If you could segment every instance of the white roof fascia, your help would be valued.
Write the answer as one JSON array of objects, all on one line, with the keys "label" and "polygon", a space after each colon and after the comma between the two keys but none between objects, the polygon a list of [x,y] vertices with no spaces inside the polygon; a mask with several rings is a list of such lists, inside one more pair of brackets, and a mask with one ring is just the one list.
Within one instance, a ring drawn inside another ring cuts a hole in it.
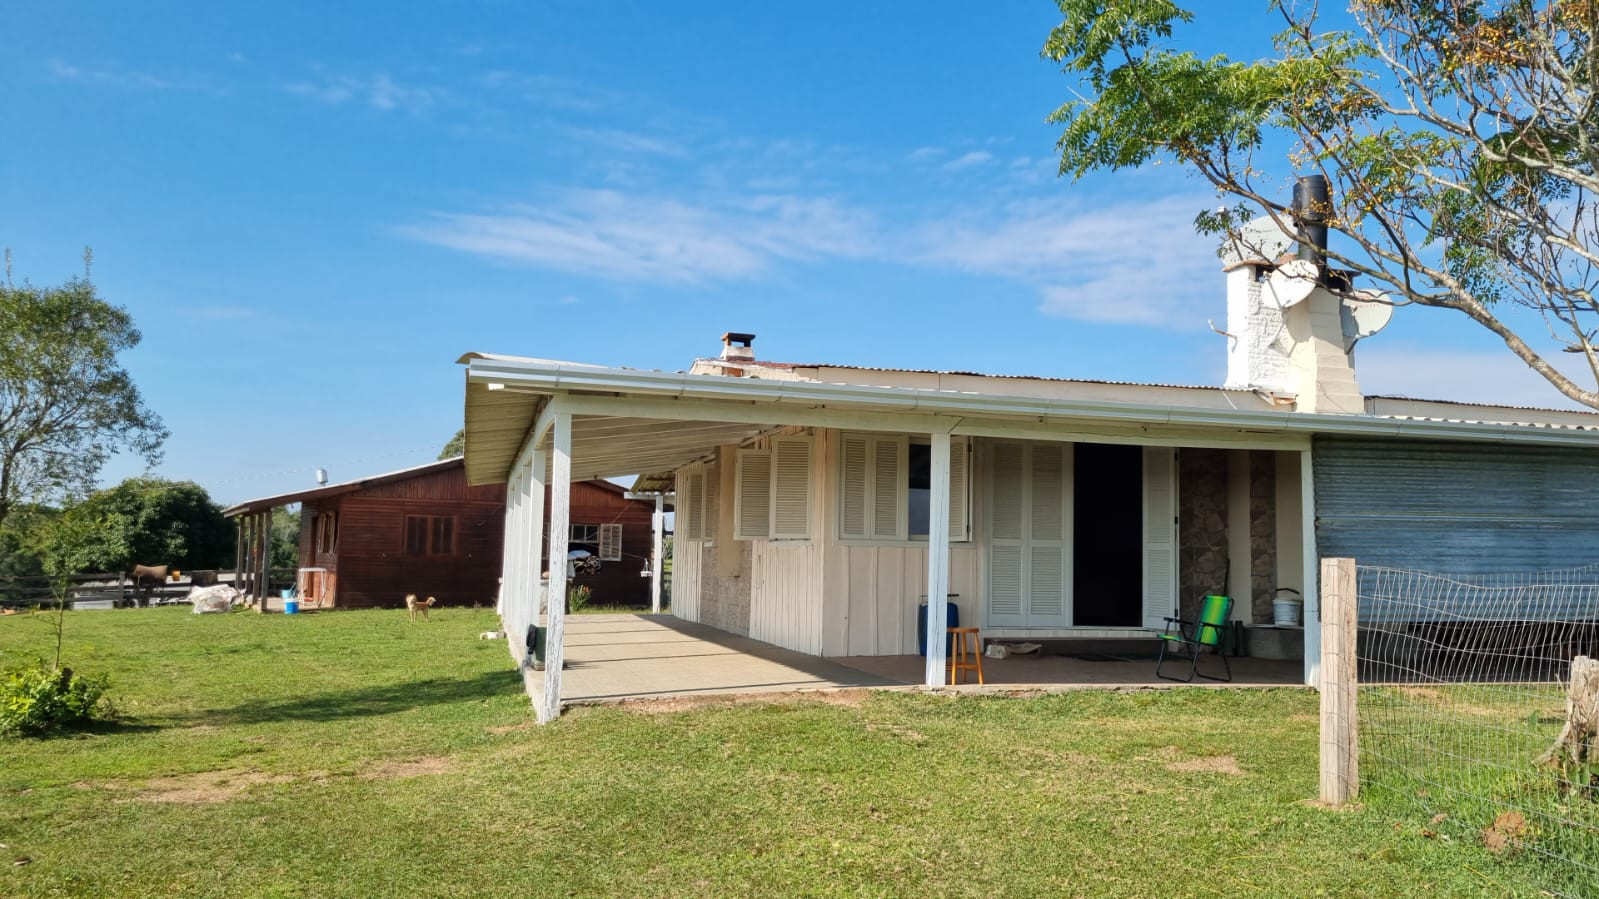
[{"label": "white roof fascia", "polygon": [[625,393],[638,396],[814,406],[824,404],[863,411],[906,412],[948,416],[1010,416],[1108,422],[1130,422],[1312,434],[1383,436],[1502,443],[1599,446],[1599,429],[1583,430],[1567,427],[1386,418],[1371,415],[1211,409],[1169,405],[979,394],[914,388],[768,380],[480,358],[468,359],[469,381],[499,383],[551,394],[573,391]]}]

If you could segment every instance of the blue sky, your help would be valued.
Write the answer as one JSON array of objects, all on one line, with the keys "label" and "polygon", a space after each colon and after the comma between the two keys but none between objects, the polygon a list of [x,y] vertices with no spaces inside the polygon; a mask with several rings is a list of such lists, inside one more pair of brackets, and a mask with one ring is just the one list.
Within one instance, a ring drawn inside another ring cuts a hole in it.
[{"label": "blue sky", "polygon": [[[131,309],[146,339],[126,360],[149,401],[172,430],[161,475],[198,480],[222,503],[309,486],[318,466],[338,481],[430,460],[459,424],[464,379],[454,359],[475,350],[674,370],[714,351],[723,330],[755,331],[761,358],[1187,383],[1221,383],[1225,349],[1206,321],[1224,319],[1223,281],[1209,240],[1192,234],[1193,213],[1216,202],[1202,184],[1166,166],[1068,181],[1056,178],[1049,112],[1070,95],[1071,82],[1037,52],[1058,14],[1050,2],[975,4],[522,3],[382,4],[349,2],[241,8],[221,4],[37,4],[8,11],[1,69],[11,135],[0,150],[0,242],[13,250],[16,278],[51,284],[82,271],[81,247],[92,244],[101,294]],[[1360,374],[1366,391],[1561,406],[1560,398],[1485,334],[1443,312],[1401,309],[1390,329],[1360,346]],[[1194,4],[1201,20],[1181,40],[1243,57],[1265,54],[1272,25],[1265,5],[1242,17],[1237,4]],[[105,474],[114,481],[139,469],[121,459]]]}]

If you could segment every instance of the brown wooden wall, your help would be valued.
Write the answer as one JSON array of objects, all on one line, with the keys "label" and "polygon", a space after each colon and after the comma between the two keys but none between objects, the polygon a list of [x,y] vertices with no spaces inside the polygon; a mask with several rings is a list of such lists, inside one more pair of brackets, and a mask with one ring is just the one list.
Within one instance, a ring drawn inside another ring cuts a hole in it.
[{"label": "brown wooden wall", "polygon": [[[504,485],[467,486],[463,467],[454,467],[303,504],[299,565],[326,568],[333,576],[335,608],[403,607],[406,593],[436,597],[440,605],[491,605],[496,601],[502,562],[505,507]],[[580,481],[572,486],[572,524],[622,524],[622,561],[603,562],[599,574],[579,576],[574,583],[590,586],[595,604],[648,606],[650,580],[640,575],[647,564],[652,542],[651,519],[654,504],[624,499],[619,490]],[[405,553],[405,520],[408,515],[454,516],[455,552],[451,557],[412,556]],[[332,554],[315,551],[313,518],[330,512],[337,515],[337,544]]]}]

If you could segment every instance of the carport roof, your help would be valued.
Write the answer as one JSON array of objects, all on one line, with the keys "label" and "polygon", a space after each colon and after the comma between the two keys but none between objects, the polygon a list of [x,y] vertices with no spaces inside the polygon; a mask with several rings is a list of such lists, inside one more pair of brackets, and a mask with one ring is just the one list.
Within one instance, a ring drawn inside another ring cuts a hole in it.
[{"label": "carport roof", "polygon": [[504,483],[538,417],[552,398],[565,396],[578,412],[572,417],[572,480],[667,472],[706,456],[716,446],[741,443],[776,428],[790,425],[848,427],[871,430],[1013,436],[1031,428],[1039,439],[1074,439],[1049,432],[1104,428],[1156,442],[1196,433],[1228,433],[1259,439],[1326,434],[1507,443],[1599,446],[1599,426],[1429,419],[1360,414],[1336,414],[1010,395],[999,390],[980,392],[748,378],[615,368],[535,358],[469,353],[457,360],[467,367],[465,406],[467,478],[471,484]]}]

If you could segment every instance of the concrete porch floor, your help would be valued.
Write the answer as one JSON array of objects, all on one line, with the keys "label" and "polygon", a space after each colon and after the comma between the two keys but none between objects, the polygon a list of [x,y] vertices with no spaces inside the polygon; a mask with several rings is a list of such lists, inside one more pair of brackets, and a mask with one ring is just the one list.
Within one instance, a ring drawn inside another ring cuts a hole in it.
[{"label": "concrete porch floor", "polygon": [[[925,660],[919,656],[818,658],[666,615],[600,614],[566,617],[566,669],[563,675],[563,704],[582,704],[658,698],[828,689],[913,687],[922,683]],[[1084,654],[1087,658],[1062,655],[1028,656],[983,660],[986,684],[1052,690],[1091,688],[1172,686],[1174,682],[1155,679],[1153,658],[1117,659],[1114,653]],[[1302,663],[1231,657],[1235,686],[1291,686],[1302,682]],[[1214,658],[1201,658],[1201,667],[1209,672],[1218,662]],[[1216,686],[1215,681],[1195,680],[1197,685]],[[974,685],[958,690],[982,690]]]}]

